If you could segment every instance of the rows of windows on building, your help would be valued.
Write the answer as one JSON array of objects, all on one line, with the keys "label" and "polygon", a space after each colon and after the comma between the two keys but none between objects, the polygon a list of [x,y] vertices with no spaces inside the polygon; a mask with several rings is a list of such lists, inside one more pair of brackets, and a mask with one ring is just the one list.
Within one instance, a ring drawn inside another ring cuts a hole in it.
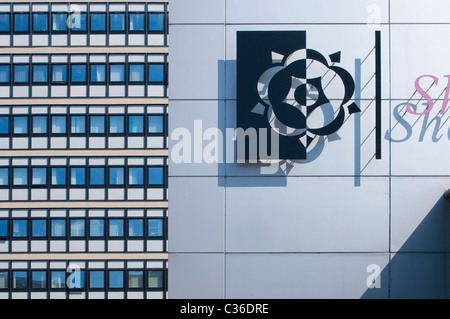
[{"label": "rows of windows on building", "polygon": [[11,158],[3,157],[0,161],[0,200],[4,201],[43,200],[150,200],[162,201],[167,199],[167,157],[161,157],[34,157],[30,158],[24,157],[15,157]]},{"label": "rows of windows on building", "polygon": [[111,209],[94,208],[96,209],[24,209],[0,210],[0,253],[49,252],[162,252],[167,251],[167,209],[144,209],[140,208],[126,209],[115,208]]},{"label": "rows of windows on building", "polygon": [[78,105],[72,106],[41,106],[0,106],[0,149],[71,149],[102,149],[106,148],[117,149],[140,149],[144,148],[163,149],[167,147],[167,105],[111,105],[107,106],[95,105],[82,106]]},{"label": "rows of windows on building", "polygon": [[167,67],[167,54],[99,54],[43,55],[35,54],[31,55],[0,55],[0,97],[6,98],[15,97],[23,98],[32,97],[157,97],[167,97],[168,72]]},{"label": "rows of windows on building", "polygon": [[167,34],[168,24],[167,13],[168,5],[164,3],[93,3],[89,4],[83,3],[57,3],[47,4],[43,3],[31,4],[21,3],[19,4],[0,4],[0,46],[86,46],[137,45],[162,46],[167,45]]},{"label": "rows of windows on building", "polygon": [[15,298],[115,298],[164,298],[167,291],[167,262],[159,260],[97,260],[93,261],[79,260],[44,260],[40,261],[0,261],[0,299]]}]

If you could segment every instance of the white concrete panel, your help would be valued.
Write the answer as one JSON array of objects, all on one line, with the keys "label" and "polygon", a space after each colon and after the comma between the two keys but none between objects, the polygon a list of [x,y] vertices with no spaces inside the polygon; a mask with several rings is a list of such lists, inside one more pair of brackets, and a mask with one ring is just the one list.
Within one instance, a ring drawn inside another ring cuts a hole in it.
[{"label": "white concrete panel", "polygon": [[113,34],[109,35],[109,46],[124,46],[125,44],[125,34]]},{"label": "white concrete panel", "polygon": [[0,243],[0,252],[5,253],[9,252],[9,241],[7,241],[1,240]]},{"label": "white concrete panel", "polygon": [[105,190],[103,189],[89,189],[89,200],[105,200]]},{"label": "white concrete panel", "polygon": [[147,251],[150,252],[162,252],[164,249],[164,241],[162,240],[147,240]]},{"label": "white concrete panel", "polygon": [[109,137],[108,140],[108,148],[113,149],[117,149],[124,148],[125,146],[125,138],[123,137]]},{"label": "white concrete panel", "polygon": [[173,198],[170,209],[171,219],[168,232],[170,245],[169,252],[224,252],[224,229],[225,191],[223,187],[224,179],[215,177],[172,177],[169,181],[169,198]]},{"label": "white concrete panel", "polygon": [[31,243],[31,252],[47,252],[47,241],[45,240],[32,240]]},{"label": "white concrete panel", "polygon": [[11,299],[28,299],[28,293],[26,292],[12,292],[11,295]]},{"label": "white concrete panel", "polygon": [[71,36],[70,34],[70,45],[73,46],[86,46],[87,44],[87,35],[76,35],[72,34]]},{"label": "white concrete panel", "polygon": [[48,200],[48,194],[47,189],[31,189],[31,200]]},{"label": "white concrete panel", "polygon": [[9,137],[7,138],[0,138],[0,149],[9,149],[10,147],[10,139]]},{"label": "white concrete panel", "polygon": [[187,24],[194,23],[192,24],[205,23],[225,23],[225,0],[192,0],[188,2],[181,0],[172,0],[170,4],[170,24]]},{"label": "white concrete panel", "polygon": [[10,91],[11,91],[9,86],[5,86],[7,87],[0,87],[0,96],[1,98],[10,97]]},{"label": "white concrete panel", "polygon": [[166,189],[162,188],[150,188],[148,189],[147,190],[147,200],[164,200],[164,194]]},{"label": "white concrete panel", "polygon": [[15,240],[11,241],[11,252],[28,252],[28,241],[24,240],[22,241]]},{"label": "white concrete panel", "polygon": [[13,97],[20,98],[25,98],[29,97],[29,86],[13,86],[12,89],[13,93]]},{"label": "white concrete panel", "polygon": [[223,26],[198,26],[172,25],[170,28],[171,39],[170,50],[170,62],[169,75],[170,81],[171,99],[219,99],[224,97],[224,90],[222,81],[219,80],[224,77],[225,68],[222,62],[225,58],[224,37],[225,31]]},{"label": "white concrete panel", "polygon": [[221,254],[169,254],[169,264],[170,264],[168,277],[170,277],[168,291],[170,291],[170,298],[177,299],[221,299],[225,298],[224,291],[225,256]]},{"label": "white concrete panel", "polygon": [[227,0],[226,5],[226,22],[229,23],[326,23],[359,23],[364,24],[368,22],[375,4],[376,10],[380,14],[379,19],[381,23],[388,23],[388,1],[384,0],[348,0],[344,2],[321,0],[312,1],[282,0],[275,2],[268,0],[246,0],[245,2],[238,0]]},{"label": "white concrete panel", "polygon": [[85,149],[86,147],[86,138],[84,137],[70,137],[69,144],[70,142],[70,148],[75,149]]},{"label": "white concrete panel", "polygon": [[87,95],[87,86],[79,85],[81,86],[71,86],[70,89],[70,96],[73,97],[86,97]]},{"label": "white concrete panel", "polygon": [[88,295],[88,299],[105,299],[106,292],[89,292]]},{"label": "white concrete panel", "polygon": [[144,97],[145,95],[145,86],[143,85],[129,85],[128,88],[128,96],[131,97]]},{"label": "white concrete panel", "polygon": [[15,149],[27,149],[29,144],[28,138],[13,138],[12,141],[12,148]]},{"label": "white concrete panel", "polygon": [[84,240],[70,240],[69,243],[69,251],[72,252],[85,252],[86,250],[86,241]]},{"label": "white concrete panel", "polygon": [[4,300],[5,299],[9,299],[9,293],[7,292],[1,292],[0,295],[0,299]]},{"label": "white concrete panel", "polygon": [[446,277],[448,270],[448,258],[449,254],[423,253],[396,253],[393,257],[390,263],[391,278],[390,291],[391,298],[398,299],[442,299],[449,298],[448,281]]},{"label": "white concrete panel", "polygon": [[147,37],[147,45],[150,46],[163,46],[164,44],[164,35],[162,34],[149,34]]},{"label": "white concrete panel", "polygon": [[[392,111],[392,119],[391,130],[386,132],[386,137],[391,139],[392,169],[392,175],[448,175],[448,164],[450,160],[450,154],[447,150],[450,139],[450,123],[449,119],[450,113],[448,110],[444,115],[439,114],[442,101],[438,101],[433,109],[427,115],[418,115],[405,113],[406,107],[406,101],[392,101],[391,105]],[[424,102],[415,100],[410,102],[417,105]]]},{"label": "white concrete panel", "polygon": [[[450,62],[446,53],[446,44],[441,35],[450,33],[450,25],[424,25],[391,25],[391,39],[392,89],[392,99],[401,99],[405,104],[410,99],[419,99],[423,97],[416,91],[415,84],[416,79],[423,75],[431,75],[437,77],[437,84],[432,85],[434,81],[430,78],[424,78],[420,80],[420,87],[434,100],[438,98],[447,86],[449,80],[443,76],[449,74]],[[436,108],[441,108],[442,102],[437,102]],[[414,45],[420,42],[420,46]],[[424,98],[422,102],[428,102]],[[444,94],[440,98],[444,98]]]},{"label": "white concrete panel", "polygon": [[156,148],[154,149],[164,148],[164,141],[165,137],[161,137],[157,136],[155,137],[147,137],[147,148]]},{"label": "white concrete panel", "polygon": [[105,250],[105,241],[103,240],[92,240],[88,241],[88,251],[91,252],[104,252]]},{"label": "white concrete panel", "polygon": [[30,299],[47,299],[47,292],[31,292],[30,295]]},{"label": "white concrete panel", "polygon": [[89,137],[89,148],[94,149],[101,149],[105,148],[106,138],[104,137]]},{"label": "white concrete panel", "polygon": [[48,46],[49,44],[49,36],[47,35],[42,35],[34,34],[36,35],[32,35],[32,46]]},{"label": "white concrete panel", "polygon": [[127,251],[130,252],[143,252],[144,250],[144,241],[142,240],[127,240]]},{"label": "white concrete panel", "polygon": [[390,2],[390,19],[391,23],[431,23],[435,24],[440,23],[448,23],[448,15],[446,14],[450,8],[450,3],[437,0],[429,0],[425,2],[418,0],[397,0]]},{"label": "white concrete panel", "polygon": [[108,247],[107,245],[108,252],[123,252],[124,250],[124,241],[122,240],[108,240]]},{"label": "white concrete panel", "polygon": [[106,97],[106,86],[102,85],[98,86],[89,86],[89,96],[92,97]]},{"label": "white concrete panel", "polygon": [[23,201],[24,200],[28,200],[28,190],[26,189],[13,189],[12,192],[12,200],[19,200]]},{"label": "white concrete panel", "polygon": [[92,46],[105,46],[106,44],[106,35],[100,34],[93,34],[89,35],[89,45]]},{"label": "white concrete panel", "polygon": [[108,189],[108,200],[124,200],[125,196],[125,194],[124,189],[116,189],[110,188],[112,189]]},{"label": "white concrete panel", "polygon": [[66,86],[51,86],[51,96],[54,97],[67,97],[68,95],[68,87]]},{"label": "white concrete panel", "polygon": [[50,199],[53,200],[66,200],[67,198],[67,190],[65,189],[50,189]]},{"label": "white concrete panel", "polygon": [[147,91],[147,96],[150,97],[165,97],[165,87],[162,85],[149,85]]},{"label": "white concrete panel", "polygon": [[72,200],[86,200],[86,189],[69,189],[69,199]]},{"label": "white concrete panel", "polygon": [[11,46],[11,36],[9,35],[0,35],[0,46],[4,47],[8,47]]},{"label": "white concrete panel", "polygon": [[29,46],[30,38],[30,36],[28,35],[13,35],[13,46]]},{"label": "white concrete panel", "polygon": [[127,294],[127,299],[144,299],[144,292],[134,291],[128,291]]},{"label": "white concrete panel", "polygon": [[50,251],[53,252],[65,252],[66,250],[66,241],[64,240],[52,240],[54,241],[50,241]]},{"label": "white concrete panel", "polygon": [[148,291],[146,297],[148,299],[163,299],[163,294],[162,292],[152,291]]},{"label": "white concrete panel", "polygon": [[128,137],[127,140],[127,148],[144,148],[144,137]]},{"label": "white concrete panel", "polygon": [[40,137],[42,138],[35,137],[37,138],[31,138],[31,148],[36,149],[44,149],[48,148],[48,139],[45,137]]},{"label": "white concrete panel", "polygon": [[362,178],[360,186],[355,187],[353,178],[339,177],[332,178],[302,177],[294,178],[261,177],[257,178],[226,178],[226,225],[227,251],[236,252],[370,252],[388,251],[389,245],[389,178]]},{"label": "white concrete panel", "polygon": [[124,97],[125,95],[125,86],[121,85],[109,85],[108,88],[109,93],[109,97]]},{"label": "white concrete panel", "polygon": [[66,299],[66,292],[50,292],[50,299]]},{"label": "white concrete panel", "polygon": [[52,35],[51,38],[51,45],[54,46],[67,46],[68,44],[68,35],[64,35],[66,34],[62,35]]},{"label": "white concrete panel", "polygon": [[124,292],[108,292],[108,299],[124,299]]},{"label": "white concrete panel", "polygon": [[143,34],[129,34],[128,37],[128,45],[131,46],[141,46],[145,45],[145,35]]},{"label": "white concrete panel", "polygon": [[224,164],[219,163],[224,161],[223,142],[223,137],[219,136],[225,134],[225,103],[218,101],[172,101],[170,104],[171,114],[169,118],[169,152],[170,170],[169,172],[171,176],[223,176],[225,172]]},{"label": "white concrete panel", "polygon": [[34,97],[48,97],[49,93],[49,87],[47,86],[32,86],[31,89],[31,96]]},{"label": "white concrete panel", "polygon": [[391,231],[391,250],[395,252],[440,252],[444,251],[449,252],[450,244],[450,239],[448,235],[448,229],[450,229],[449,208],[449,203],[442,196],[446,188],[450,186],[450,177],[415,177],[393,177],[391,182],[392,186]]},{"label": "white concrete panel", "polygon": [[127,199],[130,200],[144,200],[144,189],[133,188],[129,188],[128,190],[127,188]]},{"label": "white concrete panel", "polygon": [[[368,289],[367,280],[371,273],[367,271],[369,265],[377,265],[382,269],[388,264],[389,258],[388,254],[227,254],[226,259],[226,298],[237,299],[255,298],[268,299],[281,299],[322,298],[329,299],[342,298],[346,299],[373,298],[388,298],[388,273],[380,273],[380,288],[374,288],[370,289],[371,296],[365,296]],[[172,288],[171,294],[175,293]]]}]

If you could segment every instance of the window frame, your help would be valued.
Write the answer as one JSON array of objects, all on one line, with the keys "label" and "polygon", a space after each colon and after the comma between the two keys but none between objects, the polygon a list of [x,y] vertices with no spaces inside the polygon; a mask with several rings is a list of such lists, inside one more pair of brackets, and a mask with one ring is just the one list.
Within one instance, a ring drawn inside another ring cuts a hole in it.
[{"label": "window frame", "polygon": [[[28,220],[28,218],[11,218],[10,227],[11,227],[10,232],[10,239],[13,240],[28,240],[30,236],[30,224]],[[23,236],[18,236],[14,235],[14,222],[16,221],[21,222],[25,222],[26,224],[25,231],[26,229],[26,234]]]},{"label": "window frame", "polygon": [[[47,166],[31,166],[30,169],[31,169],[30,180],[30,187],[33,188],[48,188],[49,182],[49,171]],[[41,184],[33,184],[34,169],[44,169],[46,170],[45,179],[46,177],[45,183]]]},{"label": "window frame", "polygon": [[0,34],[11,34],[13,30],[14,25],[12,20],[11,12],[1,12],[0,15],[6,15],[8,18],[8,26],[9,30],[0,30]]},{"label": "window frame", "polygon": [[[68,125],[70,129],[68,131],[68,136],[74,136],[76,137],[87,136],[87,129],[88,115],[86,114],[70,114],[69,117],[69,125]],[[84,117],[84,132],[80,133],[74,132],[72,130],[73,127],[72,122],[73,118],[77,118],[78,117]]]},{"label": "window frame", "polygon": [[[36,86],[48,86],[50,82],[49,81],[49,66],[48,64],[40,63],[33,63],[31,66],[32,73],[31,71],[32,76],[30,80],[31,80],[31,85]],[[35,66],[42,66],[46,67],[46,80],[41,82],[36,82],[34,79]]]},{"label": "window frame", "polygon": [[[38,115],[32,115],[31,118],[31,132],[30,132],[32,136],[37,136],[44,137],[49,135],[49,118],[47,114],[40,114]],[[43,133],[35,133],[34,130],[34,123],[37,118],[45,118],[45,132]]]},{"label": "window frame", "polygon": [[[22,189],[29,188],[30,184],[30,173],[29,166],[12,166],[11,169],[10,174],[11,172],[11,180],[10,182],[11,188],[18,189]],[[16,184],[14,183],[15,169],[26,169],[26,184]]]},{"label": "window frame", "polygon": [[[30,12],[14,12],[13,15],[12,27],[11,27],[13,34],[30,34],[31,26],[31,16]],[[16,17],[20,15],[24,16],[27,15],[28,15],[28,20],[27,18],[28,23],[28,27],[27,30],[23,30],[19,31],[16,30]]]},{"label": "window frame", "polygon": [[[70,63],[70,81],[69,85],[87,85],[88,83],[89,69],[88,67],[89,63]],[[84,66],[85,70],[84,75],[84,80],[82,81],[74,81],[73,77],[75,73],[73,72],[74,67],[78,67],[79,66]]]},{"label": "window frame", "polygon": [[[68,218],[69,230],[68,239],[71,240],[86,240],[87,238],[87,234],[88,230],[87,225],[86,218],[78,217],[74,217],[72,218]],[[82,222],[84,227],[83,230],[83,235],[79,236],[76,236],[72,234],[72,222],[74,222],[75,221],[80,221]]]},{"label": "window frame", "polygon": [[[147,81],[149,85],[166,85],[167,83],[167,72],[166,63],[160,62],[158,63],[147,63]],[[158,81],[152,80],[150,78],[151,74],[150,69],[152,66],[162,66],[163,69],[162,74],[162,80]]]},{"label": "window frame", "polygon": [[[48,235],[49,231],[48,226],[48,219],[46,218],[31,218],[30,221],[30,240],[41,240],[43,239],[48,240],[49,236]],[[46,229],[45,230],[45,235],[41,236],[34,236],[33,233],[33,222],[36,221],[44,221]]]},{"label": "window frame", "polygon": [[[31,33],[34,34],[49,34],[50,32],[50,16],[49,12],[32,12],[31,17],[32,22],[31,25]],[[35,16],[37,16],[38,15],[46,15],[47,30],[35,30]]]},{"label": "window frame", "polygon": [[[167,17],[166,12],[162,12],[156,11],[154,12],[148,12],[147,17],[147,30],[148,34],[164,34],[166,33],[167,25],[166,27],[167,21]],[[150,16],[152,15],[162,15],[163,17],[163,23],[162,30],[151,30],[150,27]]]},{"label": "window frame", "polygon": [[[30,69],[31,71],[30,64],[28,63],[13,63],[12,66],[13,74],[12,85],[15,86],[30,86],[31,82],[31,74]],[[16,79],[16,67],[22,67],[20,66],[27,67],[27,81],[21,82],[17,82]]]},{"label": "window frame", "polygon": [[[107,75],[108,71],[107,64],[105,63],[89,63],[89,84],[92,85],[106,85],[107,83]],[[92,67],[94,66],[103,66],[104,68],[104,80],[102,81],[93,81],[92,78]]]},{"label": "window frame", "polygon": [[[127,15],[125,11],[121,12],[109,12],[108,16],[107,27],[109,34],[126,34],[128,30],[127,17]],[[112,27],[112,20],[111,16],[114,15],[123,15],[123,30],[113,30]]]},{"label": "window frame", "polygon": [[[67,20],[69,16],[68,12],[59,11],[57,12],[52,12],[51,15],[51,33],[54,34],[68,34],[69,32],[69,27],[67,24]],[[56,30],[53,28],[55,20],[55,15],[64,15],[66,16],[64,20],[65,21],[64,26],[65,26],[65,30]]]},{"label": "window frame", "polygon": [[[31,269],[30,272],[30,291],[48,291],[49,287],[49,281],[48,270],[46,269]],[[41,272],[45,273],[45,287],[41,288],[33,288],[33,274],[36,272]]]},{"label": "window frame", "polygon": [[[30,284],[30,280],[29,271],[24,269],[14,269],[12,270],[11,271],[11,291],[17,292],[21,291],[24,292],[29,290]],[[14,274],[17,273],[25,273],[26,275],[26,286],[24,289],[23,287],[19,288],[14,288],[14,282],[15,278]]]},{"label": "window frame", "polygon": [[[108,26],[108,16],[106,12],[91,12],[89,15],[89,27],[88,25],[89,33],[92,34],[107,34]],[[92,30],[93,25],[94,25],[92,21],[93,21],[94,16],[100,16],[98,15],[103,15],[105,18],[104,30]]]},{"label": "window frame", "polygon": [[0,86],[11,86],[12,82],[13,74],[12,69],[13,71],[12,64],[8,63],[0,63],[0,67],[3,66],[9,67],[8,68],[8,81],[6,82],[0,82]]},{"label": "window frame", "polygon": [[[87,171],[86,166],[82,166],[76,165],[78,166],[70,166],[69,169],[69,176],[70,180],[68,184],[69,184],[69,188],[87,188]],[[72,184],[72,175],[73,177],[72,169],[84,169],[84,183],[82,184]]]},{"label": "window frame", "polygon": [[[51,63],[51,76],[50,83],[53,85],[69,85],[69,64],[67,63]],[[54,81],[53,78],[54,70],[54,66],[65,66],[65,81]]]},{"label": "window frame", "polygon": [[[68,118],[67,114],[54,114],[50,116],[50,136],[67,136],[68,132]],[[63,118],[65,119],[64,132],[53,132],[53,120],[56,118]]]},{"label": "window frame", "polygon": [[[97,217],[95,218],[89,218],[88,221],[88,239],[98,240],[101,239],[106,239],[106,219],[103,217]],[[99,220],[103,221],[103,235],[98,236],[94,235],[91,234],[91,222],[94,220]]]},{"label": "window frame", "polygon": [[[146,12],[141,11],[141,12],[134,11],[130,11],[127,16],[128,20],[127,26],[127,30],[129,34],[145,34],[147,30],[147,16]],[[132,15],[135,14],[141,15],[144,17],[143,20],[143,30],[131,30],[131,15]]]},{"label": "window frame", "polygon": [[[50,227],[48,232],[49,234],[49,239],[67,239],[68,229],[68,225],[67,218],[66,218],[60,217],[62,218],[49,218],[49,225]],[[64,221],[64,235],[62,236],[57,236],[53,235],[53,221]]]},{"label": "window frame", "polygon": [[[68,181],[67,178],[68,174],[67,173],[67,166],[59,165],[55,165],[53,166],[49,166],[49,171],[50,177],[49,184],[50,188],[67,188]],[[63,184],[53,184],[53,169],[64,169],[65,175],[65,183]]]},{"label": "window frame", "polygon": [[[12,131],[11,129],[12,135],[13,137],[17,136],[19,137],[28,136],[30,131],[30,125],[29,116],[27,115],[14,115],[13,114],[11,123],[12,127]],[[17,119],[20,118],[26,119],[27,122],[26,127],[26,132],[24,133],[16,133],[15,130],[16,119]]]}]

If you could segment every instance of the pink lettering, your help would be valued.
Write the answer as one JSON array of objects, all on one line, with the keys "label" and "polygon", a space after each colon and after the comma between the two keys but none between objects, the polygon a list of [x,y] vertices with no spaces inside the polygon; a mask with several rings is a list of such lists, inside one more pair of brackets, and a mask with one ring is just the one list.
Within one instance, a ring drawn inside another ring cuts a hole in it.
[{"label": "pink lettering", "polygon": [[[434,105],[433,99],[429,96],[425,90],[420,86],[420,80],[425,77],[429,77],[433,79],[435,84],[437,85],[438,83],[438,78],[432,75],[423,75],[419,77],[418,77],[415,82],[415,87],[417,91],[421,96],[425,98],[428,103],[428,108],[422,113],[417,113],[414,111],[412,109],[409,102],[407,103],[406,112],[416,115],[424,115],[430,112],[432,109]],[[450,92],[446,92],[446,98],[448,94]],[[449,80],[450,82],[450,77]],[[447,89],[448,91],[448,86]]]}]

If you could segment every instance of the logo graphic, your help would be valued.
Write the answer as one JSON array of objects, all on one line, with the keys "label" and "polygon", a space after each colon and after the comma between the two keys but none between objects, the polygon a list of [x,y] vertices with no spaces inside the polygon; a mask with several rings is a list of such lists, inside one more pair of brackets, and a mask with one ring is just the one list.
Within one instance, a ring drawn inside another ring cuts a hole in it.
[{"label": "logo graphic", "polygon": [[[338,131],[344,122],[346,114],[360,112],[359,108],[352,100],[355,88],[354,80],[348,71],[339,66],[341,53],[337,52],[326,56],[306,46],[306,31],[242,31],[237,33],[237,126],[245,130],[251,128],[265,128],[275,131],[279,137],[279,159],[306,159],[308,148],[321,137],[330,135]],[[249,153],[246,151],[244,160],[249,160]],[[270,154],[270,142],[267,147]],[[264,160],[259,153],[259,160]]]}]

